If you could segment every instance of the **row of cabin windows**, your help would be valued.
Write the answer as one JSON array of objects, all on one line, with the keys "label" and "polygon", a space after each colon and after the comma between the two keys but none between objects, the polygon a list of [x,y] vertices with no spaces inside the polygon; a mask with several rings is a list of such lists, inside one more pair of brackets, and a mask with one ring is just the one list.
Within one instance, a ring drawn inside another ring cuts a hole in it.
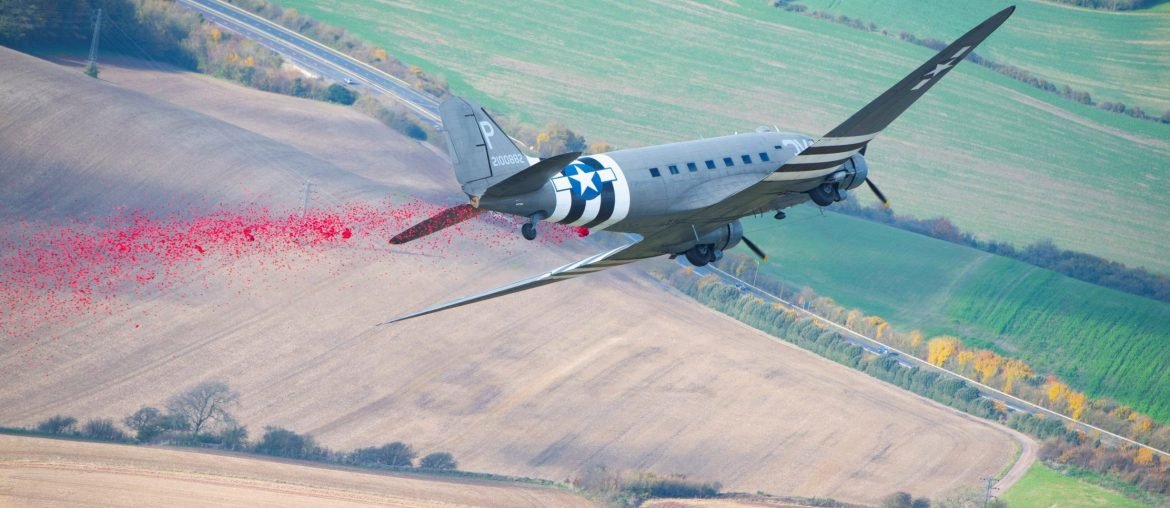
[{"label": "row of cabin windows", "polygon": [[[668,165],[667,169],[671,175],[676,175],[680,173],[679,165]],[[735,164],[732,157],[724,157],[723,160],[724,167],[733,167]],[[698,168],[697,164],[689,161],[686,165],[688,172],[697,172]],[[765,152],[760,152],[758,155],[761,162],[769,162],[771,157]],[[661,176],[661,171],[656,167],[653,167],[648,170],[652,177],[657,177]],[[707,160],[704,162],[707,169],[716,169],[717,166],[715,160]],[[740,156],[744,164],[753,164],[751,155],[745,154]]]}]

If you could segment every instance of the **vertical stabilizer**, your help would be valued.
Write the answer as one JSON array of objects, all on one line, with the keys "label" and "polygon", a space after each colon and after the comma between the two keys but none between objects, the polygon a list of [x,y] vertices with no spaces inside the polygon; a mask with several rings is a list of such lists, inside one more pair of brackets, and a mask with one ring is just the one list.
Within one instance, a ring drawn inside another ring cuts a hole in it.
[{"label": "vertical stabilizer", "polygon": [[517,173],[530,165],[529,160],[492,118],[479,104],[463,98],[452,96],[443,102],[439,108],[456,177],[464,190],[469,196],[482,196],[488,187]]}]

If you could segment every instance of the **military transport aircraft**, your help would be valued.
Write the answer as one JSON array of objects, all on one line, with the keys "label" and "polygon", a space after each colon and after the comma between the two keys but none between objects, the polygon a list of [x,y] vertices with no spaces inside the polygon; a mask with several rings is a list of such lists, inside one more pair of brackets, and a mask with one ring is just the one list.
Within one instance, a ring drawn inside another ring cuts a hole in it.
[{"label": "military transport aircraft", "polygon": [[865,154],[868,143],[953,68],[1012,14],[1015,6],[1003,10],[975,27],[820,139],[765,128],[749,133],[583,156],[577,151],[540,160],[526,157],[483,108],[467,99],[451,97],[439,106],[455,174],[471,203],[449,208],[393,237],[389,243],[402,244],[471,218],[486,209],[527,218],[520,231],[527,240],[535,239],[539,221],[636,234],[641,239],[512,284],[413,312],[386,322],[390,323],[525,290],[659,255],[683,256],[696,267],[720,259],[723,251],[742,242],[761,258],[765,254],[743,235],[740,217],[774,211],[782,219],[784,209],[808,201],[824,207],[842,199],[846,191],[866,183],[884,204],[887,200],[869,179]]}]

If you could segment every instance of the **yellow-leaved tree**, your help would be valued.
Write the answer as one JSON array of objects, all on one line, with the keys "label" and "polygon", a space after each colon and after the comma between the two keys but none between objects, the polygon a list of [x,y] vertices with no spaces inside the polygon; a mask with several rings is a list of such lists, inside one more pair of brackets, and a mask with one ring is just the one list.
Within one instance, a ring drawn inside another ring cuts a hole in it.
[{"label": "yellow-leaved tree", "polygon": [[1071,392],[1067,397],[1069,409],[1069,416],[1074,419],[1079,420],[1083,414],[1086,404],[1086,397],[1083,393],[1077,392]]},{"label": "yellow-leaved tree", "polygon": [[936,366],[940,367],[958,351],[960,343],[957,338],[949,336],[941,336],[931,339],[928,343],[928,362]]},{"label": "yellow-leaved tree", "polygon": [[1020,360],[1012,359],[1005,362],[1003,369],[1004,385],[1002,390],[1006,393],[1011,393],[1015,381],[1026,377],[1032,374],[1032,370],[1027,364]]},{"label": "yellow-leaved tree", "polygon": [[986,383],[999,372],[1001,358],[992,351],[985,350],[981,350],[976,354],[975,363],[975,369],[979,376],[980,381]]}]

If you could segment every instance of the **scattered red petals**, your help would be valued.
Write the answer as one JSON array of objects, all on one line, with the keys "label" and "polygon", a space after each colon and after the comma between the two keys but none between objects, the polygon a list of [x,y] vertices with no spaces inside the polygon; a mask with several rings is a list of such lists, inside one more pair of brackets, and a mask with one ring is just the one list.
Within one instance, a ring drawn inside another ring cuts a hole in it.
[{"label": "scattered red petals", "polygon": [[525,219],[490,212],[406,244],[390,247],[385,240],[446,208],[417,201],[375,204],[359,203],[280,214],[262,206],[225,208],[157,214],[146,211],[120,211],[102,219],[55,224],[25,222],[0,224],[0,351],[32,354],[52,327],[92,318],[113,318],[126,310],[133,297],[149,298],[182,288],[200,287],[209,290],[213,279],[251,286],[251,277],[236,275],[242,261],[267,270],[292,270],[307,263],[342,263],[335,270],[367,261],[392,261],[401,253],[472,257],[470,262],[479,262],[475,250],[453,250],[448,247],[459,237],[481,248],[520,252],[542,244],[558,244],[590,234],[586,228],[541,223],[537,243],[520,239],[519,228]]}]

